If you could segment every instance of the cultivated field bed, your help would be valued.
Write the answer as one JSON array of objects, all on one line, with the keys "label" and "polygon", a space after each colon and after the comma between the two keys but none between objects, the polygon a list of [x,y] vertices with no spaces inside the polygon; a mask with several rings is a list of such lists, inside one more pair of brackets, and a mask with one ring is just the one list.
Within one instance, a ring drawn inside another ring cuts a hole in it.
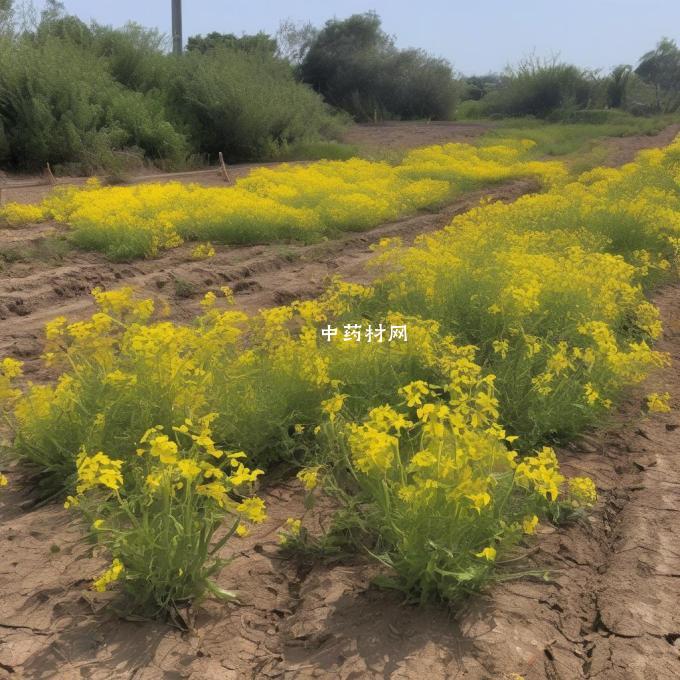
[{"label": "cultivated field bed", "polygon": [[[266,477],[259,495],[266,500],[268,520],[225,550],[236,558],[219,574],[219,587],[239,590],[239,603],[204,602],[194,609],[178,610],[171,624],[121,619],[105,607],[111,595],[91,592],[89,584],[108,564],[93,554],[71,512],[53,503],[35,507],[30,493],[20,488],[21,471],[12,465],[4,471],[11,483],[0,492],[2,561],[0,565],[0,677],[119,678],[397,678],[562,679],[677,678],[679,671],[680,622],[674,604],[680,600],[680,529],[676,518],[680,484],[680,421],[676,407],[680,401],[680,285],[668,283],[653,295],[665,329],[655,348],[670,355],[672,362],[630,390],[605,425],[558,451],[563,474],[592,477],[599,491],[598,505],[577,523],[556,527],[544,522],[522,563],[532,575],[498,584],[454,607],[404,604],[401,594],[368,585],[382,569],[364,556],[326,561],[281,554],[278,535],[289,517],[305,516],[312,533],[328,524],[333,508],[328,500],[306,512],[304,488],[281,468]],[[94,310],[90,289],[132,285],[142,297],[169,301],[172,321],[189,322],[200,312],[202,296],[227,284],[235,293],[235,309],[253,313],[259,309],[317,297],[335,274],[351,283],[370,284],[376,273],[365,266],[375,244],[388,237],[401,237],[407,246],[419,235],[433,232],[486,199],[510,202],[539,188],[534,180],[514,179],[492,188],[468,192],[437,211],[416,214],[369,230],[310,245],[217,246],[214,258],[192,260],[190,244],[164,252],[152,259],[116,264],[97,254],[69,250],[55,258],[49,245],[65,228],[51,222],[1,231],[0,250],[17,247],[33,256],[6,264],[0,275],[0,355],[22,359],[26,378],[39,382],[54,376],[40,361],[44,323],[62,314],[74,321],[90,317]],[[356,128],[352,143],[403,148],[477,135],[476,126],[413,124]],[[671,128],[657,136],[609,140],[614,165],[630,161],[638,150],[670,144],[678,129]],[[671,412],[643,414],[646,394],[668,392]]]}]

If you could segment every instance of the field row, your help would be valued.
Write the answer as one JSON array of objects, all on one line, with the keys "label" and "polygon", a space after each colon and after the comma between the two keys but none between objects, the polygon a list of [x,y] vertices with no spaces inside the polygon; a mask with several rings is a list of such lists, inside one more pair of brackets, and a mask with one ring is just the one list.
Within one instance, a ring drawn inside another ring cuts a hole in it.
[{"label": "field row", "polygon": [[[302,467],[297,476],[308,491],[308,507],[328,493],[337,508],[336,520],[324,536],[307,531],[304,518],[291,517],[281,540],[287,548],[325,554],[365,547],[385,567],[383,582],[418,600],[454,599],[497,578],[510,576],[517,549],[542,521],[563,521],[582,513],[597,499],[592,480],[562,476],[552,446],[599,422],[614,407],[623,390],[668,360],[650,345],[661,332],[658,310],[645,299],[645,291],[676,273],[679,242],[677,174],[680,146],[677,142],[662,151],[647,151],[622,169],[599,169],[508,205],[488,204],[455,218],[449,227],[407,248],[392,239],[381,243],[373,263],[378,278],[370,287],[336,281],[320,299],[269,309],[251,317],[230,307],[231,290],[206,294],[203,314],[189,327],[168,322],[150,300],[137,300],[131,290],[93,291],[100,310],[88,320],[72,323],[61,317],[47,324],[45,362],[61,374],[55,384],[15,387],[22,366],[9,358],[3,362],[2,394],[13,430],[17,458],[40,469],[40,489],[45,496],[63,495],[88,518],[93,536],[110,553],[112,567],[95,583],[98,589],[120,580],[133,608],[159,613],[207,591],[228,598],[214,583],[224,543],[265,519],[264,503],[250,490],[275,461]],[[352,342],[320,331],[368,324],[406,328],[407,342]],[[286,196],[284,179],[310,168],[251,174],[251,193],[277,191]],[[535,175],[556,178],[555,164],[532,163]],[[651,394],[648,409],[668,410],[667,394]],[[501,166],[509,157],[508,146],[486,152]],[[412,177],[413,183],[438,181],[430,165],[427,178]],[[116,189],[95,189],[73,196],[104,195]]]},{"label": "field row", "polygon": [[[186,241],[208,241],[227,244],[266,243],[284,241],[312,242],[341,231],[361,231],[420,210],[438,207],[461,192],[518,177],[535,177],[547,184],[562,179],[566,173],[561,164],[532,161],[526,158],[534,142],[524,140],[498,140],[484,147],[455,143],[412,150],[397,165],[354,159],[347,161],[322,161],[306,165],[283,165],[274,169],[258,168],[229,188],[206,188],[178,183],[141,185],[130,187],[101,187],[94,179],[86,189],[69,188],[56,192],[38,205],[9,204],[0,210],[0,222],[12,226],[49,219],[70,225],[72,241],[82,248],[100,251],[116,261],[155,256],[161,250],[175,247]],[[209,256],[212,248],[199,245],[196,250],[196,258]]]}]

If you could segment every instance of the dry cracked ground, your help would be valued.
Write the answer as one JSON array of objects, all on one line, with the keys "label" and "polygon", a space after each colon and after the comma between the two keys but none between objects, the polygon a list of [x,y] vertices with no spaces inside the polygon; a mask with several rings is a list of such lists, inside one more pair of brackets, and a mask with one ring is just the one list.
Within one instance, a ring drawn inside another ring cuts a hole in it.
[{"label": "dry cracked ground", "polygon": [[[680,458],[680,285],[670,286],[656,294],[666,330],[659,345],[674,361],[633,392],[604,429],[591,433],[559,454],[567,474],[586,474],[595,478],[601,498],[589,519],[565,528],[546,527],[518,566],[547,576],[508,581],[457,608],[406,606],[397,595],[370,586],[376,567],[362,560],[334,564],[302,563],[283,557],[277,547],[277,532],[287,517],[303,513],[303,491],[291,480],[265,489],[270,518],[258,531],[235,546],[235,558],[219,577],[221,587],[240,590],[240,604],[203,603],[192,613],[189,633],[161,623],[121,620],[105,608],[106,599],[88,590],[90,579],[104,567],[103,559],[93,556],[71,514],[55,505],[33,508],[28,491],[19,490],[17,470],[6,471],[11,482],[0,497],[0,678],[42,678],[239,680],[243,678],[436,678],[556,680],[668,680],[680,677]],[[438,214],[422,214],[361,234],[314,246],[221,248],[211,261],[194,263],[181,248],[151,262],[113,265],[92,254],[66,253],[60,262],[14,262],[0,274],[0,353],[27,359],[32,380],[44,378],[35,359],[40,350],[40,329],[45,320],[62,313],[75,318],[91,313],[88,291],[95,285],[113,286],[128,283],[156,296],[169,296],[177,320],[190,319],[202,294],[228,281],[237,290],[237,303],[248,311],[319,292],[330,273],[365,282],[370,243],[396,233],[407,239],[444,225],[453,214],[475,205],[484,194],[508,201],[533,188],[529,182],[515,182],[463,197]],[[668,143],[671,131],[657,137],[616,140],[618,160],[628,160],[638,148]],[[643,397],[651,391],[671,392],[673,411],[667,414],[643,415]],[[429,144],[419,134],[388,125],[384,131],[361,130],[356,133]],[[44,226],[0,234],[0,240],[45,238]]]}]

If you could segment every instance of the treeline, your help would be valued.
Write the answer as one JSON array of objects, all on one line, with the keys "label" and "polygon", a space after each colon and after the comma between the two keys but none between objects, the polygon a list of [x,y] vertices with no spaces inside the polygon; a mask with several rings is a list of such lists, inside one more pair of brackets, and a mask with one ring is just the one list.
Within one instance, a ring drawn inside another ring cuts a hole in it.
[{"label": "treeline", "polygon": [[328,21],[323,27],[283,25],[277,35],[238,35],[217,32],[189,38],[183,56],[170,55],[166,36],[131,23],[120,29],[85,22],[65,12],[62,2],[50,0],[41,15],[16,17],[10,0],[0,0],[0,167],[25,170],[40,168],[48,161],[61,172],[123,171],[147,162],[171,169],[199,164],[221,151],[232,161],[311,155],[341,156],[350,150],[328,141],[337,138],[346,122],[493,116],[529,116],[557,120],[605,121],[613,108],[640,115],[676,111],[680,105],[680,51],[673,40],[664,39],[635,66],[621,65],[605,76],[554,60],[530,59],[500,75],[465,78],[455,73],[449,63],[418,49],[398,49],[374,12]]},{"label": "treeline", "polygon": [[174,169],[223,151],[231,161],[275,157],[297,145],[332,137],[343,121],[316,92],[296,79],[292,65],[272,52],[260,49],[246,50],[238,44],[188,50],[181,58],[172,57],[166,50],[166,39],[156,31],[130,24],[121,29],[86,23],[65,13],[59,2],[48,2],[48,8],[27,28],[17,29],[8,0],[0,0],[0,167],[34,170],[48,162],[65,172],[115,171],[146,160]]},{"label": "treeline", "polygon": [[672,113],[680,109],[680,50],[674,40],[664,38],[657,44],[656,48],[644,54],[635,65],[618,65],[607,74],[580,68],[555,59],[545,60],[530,58],[502,74],[492,74],[464,79],[460,105],[457,111],[458,117],[507,116],[533,116],[544,119],[598,122],[607,118],[607,113],[615,109],[637,115]]},{"label": "treeline", "polygon": [[166,36],[131,23],[120,29],[85,22],[65,12],[62,2],[50,0],[41,15],[17,20],[10,0],[0,0],[0,167],[24,170],[40,168],[48,161],[61,172],[123,171],[147,161],[171,169],[198,163],[222,150],[229,160],[250,160],[290,156],[308,149],[332,153],[332,146],[317,143],[337,136],[349,119],[372,120],[391,118],[447,118],[454,112],[456,85],[450,65],[416,50],[398,50],[380,27],[380,19],[373,13],[328,22],[322,29],[284,27],[277,38],[263,34],[239,37],[220,33],[190,37],[183,56],[169,54]]}]

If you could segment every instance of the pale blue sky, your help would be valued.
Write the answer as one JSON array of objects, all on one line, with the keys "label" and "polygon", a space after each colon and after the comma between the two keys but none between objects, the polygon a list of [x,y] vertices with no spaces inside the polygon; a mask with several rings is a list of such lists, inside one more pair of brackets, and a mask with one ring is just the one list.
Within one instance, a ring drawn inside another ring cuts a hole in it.
[{"label": "pale blue sky", "polygon": [[[640,55],[652,47],[661,36],[680,39],[680,2],[675,0],[339,0],[183,0],[184,36],[215,31],[236,33],[275,32],[282,20],[309,21],[317,25],[334,16],[344,18],[353,13],[375,10],[382,17],[384,29],[396,37],[399,47],[419,47],[446,58],[459,70],[467,74],[497,71],[532,53],[545,57],[558,52],[563,59],[581,66],[606,69],[618,63],[635,63]],[[68,11],[86,20],[92,18],[101,23],[119,25],[131,20],[170,33],[170,0],[64,0]]]}]

